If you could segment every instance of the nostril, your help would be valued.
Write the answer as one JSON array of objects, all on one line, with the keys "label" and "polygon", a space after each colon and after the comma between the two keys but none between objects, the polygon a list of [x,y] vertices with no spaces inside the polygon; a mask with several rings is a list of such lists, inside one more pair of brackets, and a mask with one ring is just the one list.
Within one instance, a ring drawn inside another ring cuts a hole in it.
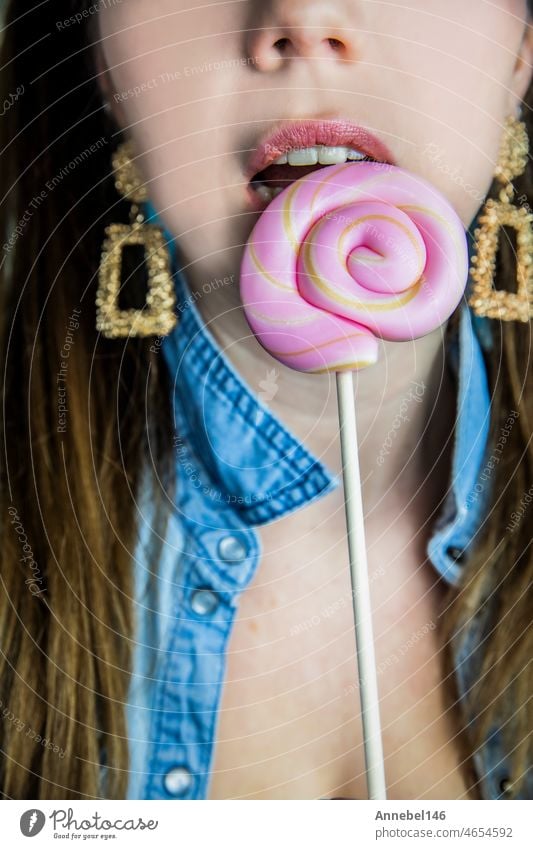
[{"label": "nostril", "polygon": [[278,39],[274,42],[273,47],[281,54],[286,51],[290,44],[290,39],[286,37],[283,37]]},{"label": "nostril", "polygon": [[331,59],[333,54],[336,59],[341,60],[347,59],[350,53],[349,44],[341,38],[334,36],[324,37],[325,28],[309,27],[285,28],[289,35],[276,37],[280,33],[270,33],[266,30],[261,33],[256,44],[255,54],[258,61],[258,69],[271,70],[278,67],[290,58],[315,57],[325,57]]},{"label": "nostril", "polygon": [[343,42],[339,39],[334,37],[330,37],[326,39],[326,41],[331,49],[335,52],[342,52],[345,50],[345,46]]}]

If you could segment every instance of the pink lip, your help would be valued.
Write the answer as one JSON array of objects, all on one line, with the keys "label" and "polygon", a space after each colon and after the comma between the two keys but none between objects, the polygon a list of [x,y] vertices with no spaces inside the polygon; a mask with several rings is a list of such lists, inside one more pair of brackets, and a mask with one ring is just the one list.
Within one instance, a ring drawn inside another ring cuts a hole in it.
[{"label": "pink lip", "polygon": [[248,179],[264,169],[280,156],[291,150],[317,145],[340,146],[352,147],[375,159],[392,165],[396,164],[390,151],[384,143],[364,128],[346,120],[309,120],[298,122],[284,122],[262,139],[251,156],[246,171]]}]

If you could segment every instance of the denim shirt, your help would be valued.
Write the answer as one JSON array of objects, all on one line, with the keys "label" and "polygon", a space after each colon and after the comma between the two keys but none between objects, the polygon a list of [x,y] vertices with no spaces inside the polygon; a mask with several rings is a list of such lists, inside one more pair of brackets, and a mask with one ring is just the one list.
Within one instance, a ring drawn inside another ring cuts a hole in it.
[{"label": "denim shirt", "polygon": [[[127,716],[130,751],[129,799],[207,799],[217,730],[217,716],[225,672],[226,649],[240,597],[252,579],[261,559],[260,538],[255,528],[307,506],[343,484],[269,410],[262,400],[247,386],[204,325],[182,273],[175,269],[179,321],[175,330],[161,341],[161,350],[173,381],[177,486],[161,557],[155,565],[150,558],[151,521],[149,503],[141,508],[139,543],[135,553],[135,647]],[[459,331],[450,340],[449,360],[457,388],[457,412],[450,487],[426,548],[431,563],[444,580],[455,585],[460,578],[465,552],[482,528],[488,487],[480,484],[487,448],[490,402],[482,348],[465,299],[460,307]],[[474,757],[484,799],[506,798],[511,777],[496,729]],[[464,698],[475,680],[476,647],[483,637],[483,623],[475,620],[454,655],[460,697]],[[526,798],[533,798],[533,787],[529,784]]]}]

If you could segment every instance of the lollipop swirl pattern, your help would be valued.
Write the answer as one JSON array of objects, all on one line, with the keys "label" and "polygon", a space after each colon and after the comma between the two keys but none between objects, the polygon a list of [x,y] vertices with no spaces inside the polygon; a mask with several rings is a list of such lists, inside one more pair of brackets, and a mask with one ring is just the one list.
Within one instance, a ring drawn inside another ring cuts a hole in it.
[{"label": "lollipop swirl pattern", "polygon": [[261,344],[278,360],[296,370],[311,372],[355,370],[377,362],[378,338],[401,342],[423,336],[442,325],[460,302],[468,277],[468,251],[464,226],[447,200],[429,182],[400,168],[371,162],[351,162],[316,170],[293,183],[269,204],[254,228],[246,246],[241,267],[241,295],[247,321]]}]

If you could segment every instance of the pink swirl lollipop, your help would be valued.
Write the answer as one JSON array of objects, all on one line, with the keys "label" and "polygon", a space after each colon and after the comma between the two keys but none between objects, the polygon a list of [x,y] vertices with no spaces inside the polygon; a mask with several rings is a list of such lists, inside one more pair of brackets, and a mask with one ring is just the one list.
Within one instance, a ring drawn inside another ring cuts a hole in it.
[{"label": "pink swirl lollipop", "polygon": [[466,235],[461,221],[446,199],[427,181],[398,167],[374,162],[350,162],[313,171],[290,185],[269,204],[255,226],[245,248],[241,271],[241,296],[248,323],[261,344],[277,359],[293,369],[306,372],[349,371],[373,364],[378,356],[377,337],[398,342],[422,337],[443,324],[457,306],[464,291],[468,272],[468,253]]}]

